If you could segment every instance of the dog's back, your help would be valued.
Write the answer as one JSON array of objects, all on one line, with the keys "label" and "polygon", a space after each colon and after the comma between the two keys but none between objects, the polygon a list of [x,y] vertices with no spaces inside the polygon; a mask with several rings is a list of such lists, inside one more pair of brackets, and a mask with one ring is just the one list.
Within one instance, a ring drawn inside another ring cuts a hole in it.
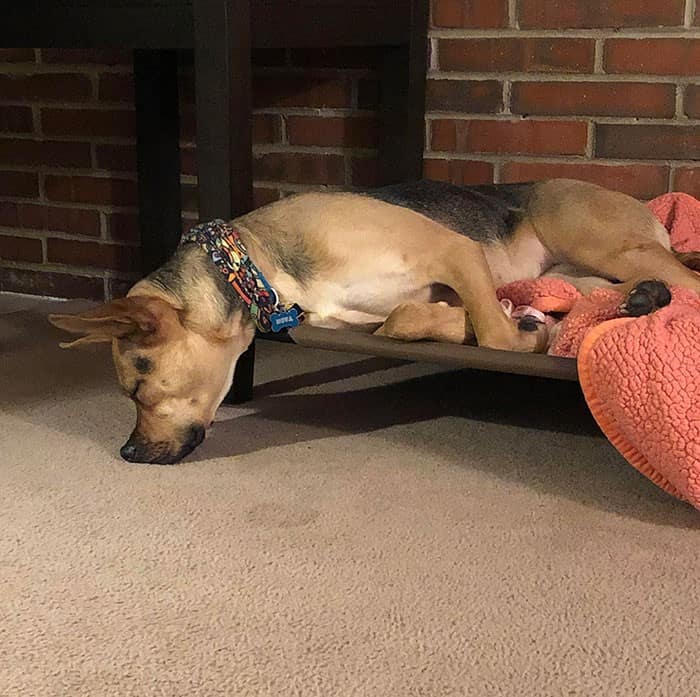
[{"label": "dog's back", "polygon": [[479,242],[506,241],[526,214],[529,201],[534,188],[533,183],[513,184],[497,184],[473,186],[461,186],[430,180],[418,181],[387,186],[365,193],[368,197],[412,210],[423,215]]}]

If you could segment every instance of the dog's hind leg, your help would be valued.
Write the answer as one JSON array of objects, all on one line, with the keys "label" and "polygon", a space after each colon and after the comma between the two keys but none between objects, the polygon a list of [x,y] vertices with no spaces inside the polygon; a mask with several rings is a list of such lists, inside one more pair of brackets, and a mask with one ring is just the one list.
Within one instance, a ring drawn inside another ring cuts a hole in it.
[{"label": "dog's hind leg", "polygon": [[[423,332],[427,336],[421,336],[419,331],[412,331],[412,339],[429,338],[460,343],[470,340],[473,334],[479,346],[505,350],[528,352],[545,351],[547,335],[545,327],[526,318],[517,323],[508,317],[497,298],[495,285],[485,256],[480,244],[468,238],[456,237],[447,244],[439,245],[429,258],[424,273],[431,283],[449,286],[460,298],[463,308],[453,308],[436,304],[420,311],[432,313],[435,322],[428,322],[429,330]],[[410,314],[405,307],[396,310],[387,326],[379,330],[380,334],[390,335],[391,327],[404,326],[403,333],[409,335]],[[463,315],[459,320],[455,310]]]},{"label": "dog's hind leg", "polygon": [[667,231],[644,205],[629,196],[586,183],[567,180],[555,180],[538,185],[529,206],[528,214],[540,240],[555,258],[601,277],[622,283],[615,288],[632,296],[642,284],[655,281],[671,286],[678,285],[700,293],[700,276],[685,265],[671,249]]},{"label": "dog's hind leg", "polygon": [[552,278],[556,278],[564,281],[575,287],[581,294],[587,295],[597,288],[615,288],[618,284],[598,276],[593,276],[569,264],[558,264],[547,271],[542,277]]}]

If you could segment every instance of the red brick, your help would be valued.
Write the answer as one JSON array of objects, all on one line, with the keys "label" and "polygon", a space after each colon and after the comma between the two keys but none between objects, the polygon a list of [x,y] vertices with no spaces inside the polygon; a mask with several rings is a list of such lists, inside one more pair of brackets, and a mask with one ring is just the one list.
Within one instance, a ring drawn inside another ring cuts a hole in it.
[{"label": "red brick", "polygon": [[611,39],[606,41],[604,52],[604,68],[607,73],[625,73],[671,75],[694,75],[700,72],[700,40],[685,38],[679,39]]},{"label": "red brick", "polygon": [[34,100],[67,102],[74,101],[84,101],[92,97],[92,85],[87,76],[74,73],[45,73],[43,74],[26,74],[0,75],[0,93],[6,100]]},{"label": "red brick", "polygon": [[678,192],[684,192],[700,199],[700,167],[680,167],[675,172],[672,190]]},{"label": "red brick", "polygon": [[40,240],[28,238],[0,235],[0,260],[21,261],[28,262],[41,263],[43,259],[42,245]]},{"label": "red brick", "polygon": [[696,85],[688,85],[685,90],[684,101],[684,110],[686,115],[692,118],[700,118],[700,86]]},{"label": "red brick", "polygon": [[89,136],[108,137],[135,137],[135,114],[133,110],[55,109],[46,108],[41,110],[41,119],[43,130],[46,134],[68,136],[74,136],[77,132],[83,137]]},{"label": "red brick", "polygon": [[107,215],[107,232],[109,239],[114,241],[135,244],[140,243],[140,233],[138,219],[138,215],[130,213],[112,213]]},{"label": "red brick", "polygon": [[560,177],[584,180],[646,200],[650,199],[667,191],[668,187],[669,167],[659,165],[609,165],[597,163],[509,162],[504,165],[501,171],[501,181],[509,182],[535,181]]},{"label": "red brick", "polygon": [[134,98],[134,79],[131,73],[106,73],[99,75],[98,90],[98,98],[103,101],[122,102],[133,102]]},{"label": "red brick", "polygon": [[76,266],[100,268],[123,271],[137,271],[140,263],[139,254],[139,248],[134,246],[126,246],[115,244],[104,244],[96,242],[84,242],[53,238],[49,238],[47,242],[47,260],[52,263],[59,263]]},{"label": "red brick", "polygon": [[34,172],[22,172],[0,171],[0,196],[24,198],[36,198],[39,194],[39,189],[38,174]]},{"label": "red brick", "polygon": [[91,236],[100,236],[100,223],[98,211],[49,206],[45,204],[16,204],[5,203],[0,205],[0,225],[19,228],[56,231]]},{"label": "red brick", "polygon": [[87,203],[99,205],[132,206],[138,202],[136,181],[110,178],[102,178],[83,176],[69,176],[47,175],[44,183],[47,200],[78,203]]},{"label": "red brick", "polygon": [[135,145],[96,145],[96,156],[97,168],[114,171],[124,171],[135,172],[137,167],[136,150]]},{"label": "red brick", "polygon": [[0,105],[0,131],[19,133],[29,133],[33,132],[33,119],[31,107],[19,106],[4,106]]},{"label": "red brick", "polygon": [[54,141],[44,141],[25,139],[0,139],[0,161],[9,164],[16,165],[74,167],[91,167],[90,145],[86,143],[81,143]]},{"label": "red brick", "polygon": [[34,48],[0,48],[0,62],[29,62],[34,63],[35,59]]},{"label": "red brick", "polygon": [[631,27],[638,28],[664,26],[682,26],[684,21],[684,10],[685,0],[646,0],[642,2],[632,2],[625,0],[520,0],[518,16],[519,26],[524,29],[532,29]]},{"label": "red brick", "polygon": [[345,180],[343,156],[337,155],[332,155],[284,152],[285,153],[268,153],[254,157],[254,177],[259,180],[276,181],[303,184],[343,184]]},{"label": "red brick", "polygon": [[41,272],[22,269],[0,268],[0,290],[7,292],[15,292],[55,297],[72,298],[83,298],[96,300],[103,299],[104,291],[104,285],[101,278],[90,277],[41,271]]},{"label": "red brick", "polygon": [[438,151],[501,153],[546,154],[566,154],[577,155],[585,153],[587,138],[587,126],[585,122],[567,121],[501,120],[459,120],[440,119],[432,121],[432,149]]},{"label": "red brick", "polygon": [[43,63],[56,63],[81,65],[86,63],[108,65],[132,65],[132,56],[130,51],[126,50],[100,49],[49,49],[45,48],[41,50],[41,59]]},{"label": "red brick", "polygon": [[428,80],[426,87],[426,109],[434,111],[448,111],[478,113],[498,113],[502,108],[502,84],[494,80],[473,81],[463,80]]},{"label": "red brick", "polygon": [[253,131],[252,136],[254,144],[260,144],[281,142],[281,119],[278,115],[266,114],[253,114]]},{"label": "red brick", "polygon": [[0,226],[18,228],[25,228],[42,229],[44,226],[44,213],[45,209],[42,205],[22,204],[3,202],[0,205]]},{"label": "red brick", "polygon": [[591,72],[594,66],[594,39],[543,38],[479,38],[475,39],[438,39],[438,52],[440,68],[445,71],[495,72]]},{"label": "red brick", "polygon": [[507,26],[508,20],[507,0],[432,0],[432,25],[436,27],[453,28],[498,28]]},{"label": "red brick", "polygon": [[364,158],[358,157],[351,160],[351,181],[354,186],[363,187],[374,187],[378,185],[379,177],[379,166],[376,158]]},{"label": "red brick", "polygon": [[672,117],[675,112],[675,85],[650,83],[558,82],[523,82],[513,84],[511,104],[512,112],[520,114],[553,115],[590,115]]},{"label": "red brick", "polygon": [[253,103],[255,108],[288,107],[338,108],[351,107],[350,81],[336,78],[329,78],[286,76],[267,76],[253,79]]},{"label": "red brick", "polygon": [[100,232],[100,225],[99,212],[92,210],[86,210],[70,208],[64,208],[44,206],[47,213],[46,229],[53,231],[60,231],[72,234],[77,234],[89,236],[99,236]]},{"label": "red brick", "polygon": [[350,117],[344,118],[326,117],[288,116],[287,121],[287,131],[289,143],[293,145],[316,146],[372,148],[377,146],[378,136],[378,124],[376,119],[365,117]]},{"label": "red brick", "polygon": [[491,163],[480,161],[436,159],[425,159],[423,165],[425,179],[444,181],[459,185],[473,185],[493,182],[494,167]]},{"label": "red brick", "polygon": [[254,187],[253,193],[254,203],[254,207],[258,208],[273,202],[279,200],[280,194],[278,189],[259,187]]},{"label": "red brick", "polygon": [[609,157],[625,159],[642,159],[653,160],[678,159],[687,160],[700,158],[700,130],[695,126],[647,125],[637,125],[597,124],[596,129],[596,155],[600,157]]},{"label": "red brick", "polygon": [[291,65],[307,68],[336,69],[376,69],[381,63],[383,49],[379,47],[360,47],[343,46],[331,48],[307,48],[291,49]]}]

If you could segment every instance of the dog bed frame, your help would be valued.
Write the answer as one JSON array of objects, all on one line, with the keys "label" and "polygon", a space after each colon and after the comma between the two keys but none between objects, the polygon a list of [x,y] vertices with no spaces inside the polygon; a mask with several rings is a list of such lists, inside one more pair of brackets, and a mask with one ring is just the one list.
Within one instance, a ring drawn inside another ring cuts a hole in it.
[{"label": "dog bed frame", "polygon": [[236,367],[232,387],[224,402],[230,404],[241,404],[254,399],[255,346],[258,340],[265,340],[296,344],[303,347],[434,364],[460,369],[470,369],[523,375],[578,382],[576,359],[498,350],[480,347],[427,341],[407,342],[346,330],[316,328],[302,325],[294,329],[274,334],[257,333],[256,340],[240,358]]},{"label": "dog bed frame", "polygon": [[543,354],[532,354],[426,341],[418,342],[403,342],[383,337],[344,330],[313,328],[303,325],[289,332],[289,336],[294,343],[306,347],[436,364],[460,368],[502,372],[573,381],[577,381],[578,377],[575,359],[550,356]]}]

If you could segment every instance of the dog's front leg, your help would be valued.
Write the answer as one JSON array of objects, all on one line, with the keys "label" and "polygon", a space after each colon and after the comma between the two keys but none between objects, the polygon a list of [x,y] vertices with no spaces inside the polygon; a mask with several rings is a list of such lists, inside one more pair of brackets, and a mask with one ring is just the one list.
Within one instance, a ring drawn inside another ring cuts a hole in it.
[{"label": "dog's front leg", "polygon": [[407,302],[396,307],[375,334],[404,341],[410,341],[429,340],[453,344],[474,343],[475,338],[472,326],[467,313],[460,307],[450,306],[445,302],[433,303]]}]

